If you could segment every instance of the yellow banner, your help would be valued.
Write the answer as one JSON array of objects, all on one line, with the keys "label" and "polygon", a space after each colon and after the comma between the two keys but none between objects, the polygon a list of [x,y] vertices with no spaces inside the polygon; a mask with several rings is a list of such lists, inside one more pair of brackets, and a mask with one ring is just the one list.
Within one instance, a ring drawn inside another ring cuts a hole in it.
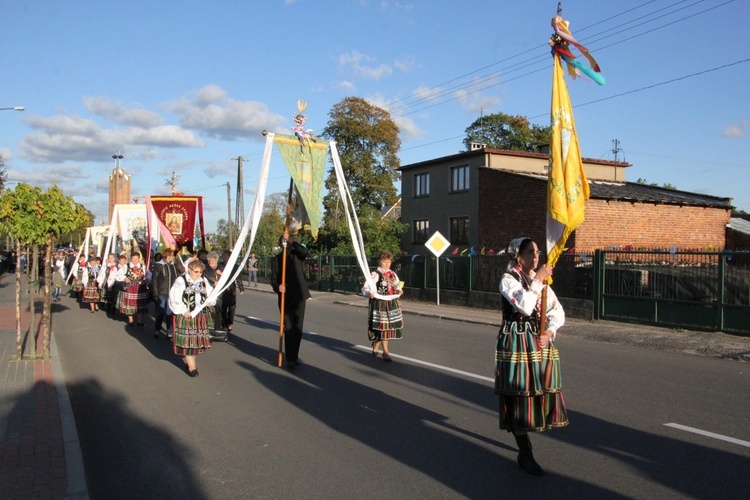
[{"label": "yellow banner", "polygon": [[548,265],[554,266],[565,247],[568,237],[584,220],[585,201],[589,198],[589,188],[583,167],[572,109],[560,57],[557,53],[554,53],[554,64],[552,90],[551,119],[552,132],[550,150],[551,148],[548,178],[548,204],[547,231]]}]

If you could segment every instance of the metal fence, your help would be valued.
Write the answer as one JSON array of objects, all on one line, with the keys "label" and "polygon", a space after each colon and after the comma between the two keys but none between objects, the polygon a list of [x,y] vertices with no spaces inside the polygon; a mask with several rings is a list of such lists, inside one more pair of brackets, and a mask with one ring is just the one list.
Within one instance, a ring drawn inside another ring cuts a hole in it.
[{"label": "metal fence", "polygon": [[600,250],[595,254],[594,265],[595,297],[594,318],[633,321],[668,326],[685,327],[746,333],[750,333],[750,327],[746,319],[750,311],[750,251],[702,252],[683,252],[662,250],[638,251]]},{"label": "metal fence", "polygon": [[[635,251],[615,250],[599,250],[589,253],[563,254],[555,266],[553,287],[560,298],[592,300],[593,318],[636,322],[668,326],[750,333],[750,278],[750,251],[700,252],[684,252],[656,249]],[[393,269],[409,288],[432,289],[437,287],[439,265],[440,289],[468,292],[499,293],[498,284],[509,263],[506,255],[445,256],[438,259],[432,256],[407,255],[394,258]],[[364,283],[355,256],[319,255],[308,259],[305,264],[306,279],[316,288],[324,291],[359,292]],[[268,279],[270,275],[270,258],[261,259],[259,278]],[[378,262],[372,256],[369,260],[370,269],[374,269]]]}]

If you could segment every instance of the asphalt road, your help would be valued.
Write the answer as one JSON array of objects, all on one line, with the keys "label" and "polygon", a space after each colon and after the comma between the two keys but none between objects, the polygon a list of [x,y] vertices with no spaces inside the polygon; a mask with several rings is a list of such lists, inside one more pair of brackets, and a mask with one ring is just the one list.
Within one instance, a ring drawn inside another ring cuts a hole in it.
[{"label": "asphalt road", "polygon": [[750,382],[747,363],[567,337],[562,328],[557,343],[562,358],[564,389],[571,425],[532,436],[536,458],[548,473],[543,478],[529,476],[518,469],[512,435],[499,431],[492,379],[495,327],[407,315],[406,339],[392,344],[393,364],[371,356],[365,334],[366,310],[314,299],[307,304],[306,333],[300,354],[303,365],[291,372],[277,367],[278,317],[275,296],[253,290],[240,297],[234,333],[228,343],[219,343],[198,358],[199,378],[190,378],[164,338],[153,339],[151,321],[139,332],[127,332],[123,323],[107,319],[103,313],[90,314],[68,297],[56,306],[54,331],[83,451],[89,492],[92,498],[502,498],[525,496],[532,498],[746,498],[750,487]]}]

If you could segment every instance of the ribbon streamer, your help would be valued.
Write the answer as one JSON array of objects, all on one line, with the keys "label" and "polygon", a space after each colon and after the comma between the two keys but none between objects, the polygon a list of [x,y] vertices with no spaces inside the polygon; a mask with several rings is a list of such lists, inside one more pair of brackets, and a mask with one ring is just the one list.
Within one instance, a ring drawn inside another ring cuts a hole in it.
[{"label": "ribbon streamer", "polygon": [[[597,62],[590,53],[588,49],[577,41],[568,28],[569,22],[564,20],[559,14],[552,19],[551,24],[556,33],[550,38],[549,42],[553,51],[557,52],[566,63],[569,74],[573,79],[584,74],[600,85],[604,85],[606,81]],[[569,49],[570,44],[578,49],[589,62],[590,67],[583,65],[572,53]]]}]

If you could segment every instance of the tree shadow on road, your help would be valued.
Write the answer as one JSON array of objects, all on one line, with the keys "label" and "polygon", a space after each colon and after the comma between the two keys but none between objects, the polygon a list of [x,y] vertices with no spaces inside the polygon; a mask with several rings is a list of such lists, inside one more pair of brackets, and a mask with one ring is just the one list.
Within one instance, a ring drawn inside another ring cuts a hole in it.
[{"label": "tree shadow on road", "polygon": [[[336,432],[351,438],[411,469],[417,470],[456,493],[469,498],[497,498],[523,494],[536,498],[558,496],[560,491],[582,493],[589,497],[619,498],[617,493],[585,482],[551,473],[542,481],[530,480],[529,476],[520,471],[515,461],[514,449],[482,436],[467,432],[448,421],[448,417],[373,388],[311,365],[304,364],[295,370],[291,378],[287,372],[238,360],[239,365],[251,373],[258,383]],[[372,355],[358,353],[351,344],[328,338],[317,338],[316,342],[349,356],[373,360]],[[253,345],[252,356],[264,360],[275,359],[275,350],[259,345]],[[380,495],[398,497],[400,493],[378,486]],[[422,367],[404,368],[404,375],[427,369]],[[487,444],[504,448],[504,458]],[[366,477],[378,483],[379,479],[368,471]],[[362,466],[367,470],[366,464],[347,464],[348,468]]]}]

